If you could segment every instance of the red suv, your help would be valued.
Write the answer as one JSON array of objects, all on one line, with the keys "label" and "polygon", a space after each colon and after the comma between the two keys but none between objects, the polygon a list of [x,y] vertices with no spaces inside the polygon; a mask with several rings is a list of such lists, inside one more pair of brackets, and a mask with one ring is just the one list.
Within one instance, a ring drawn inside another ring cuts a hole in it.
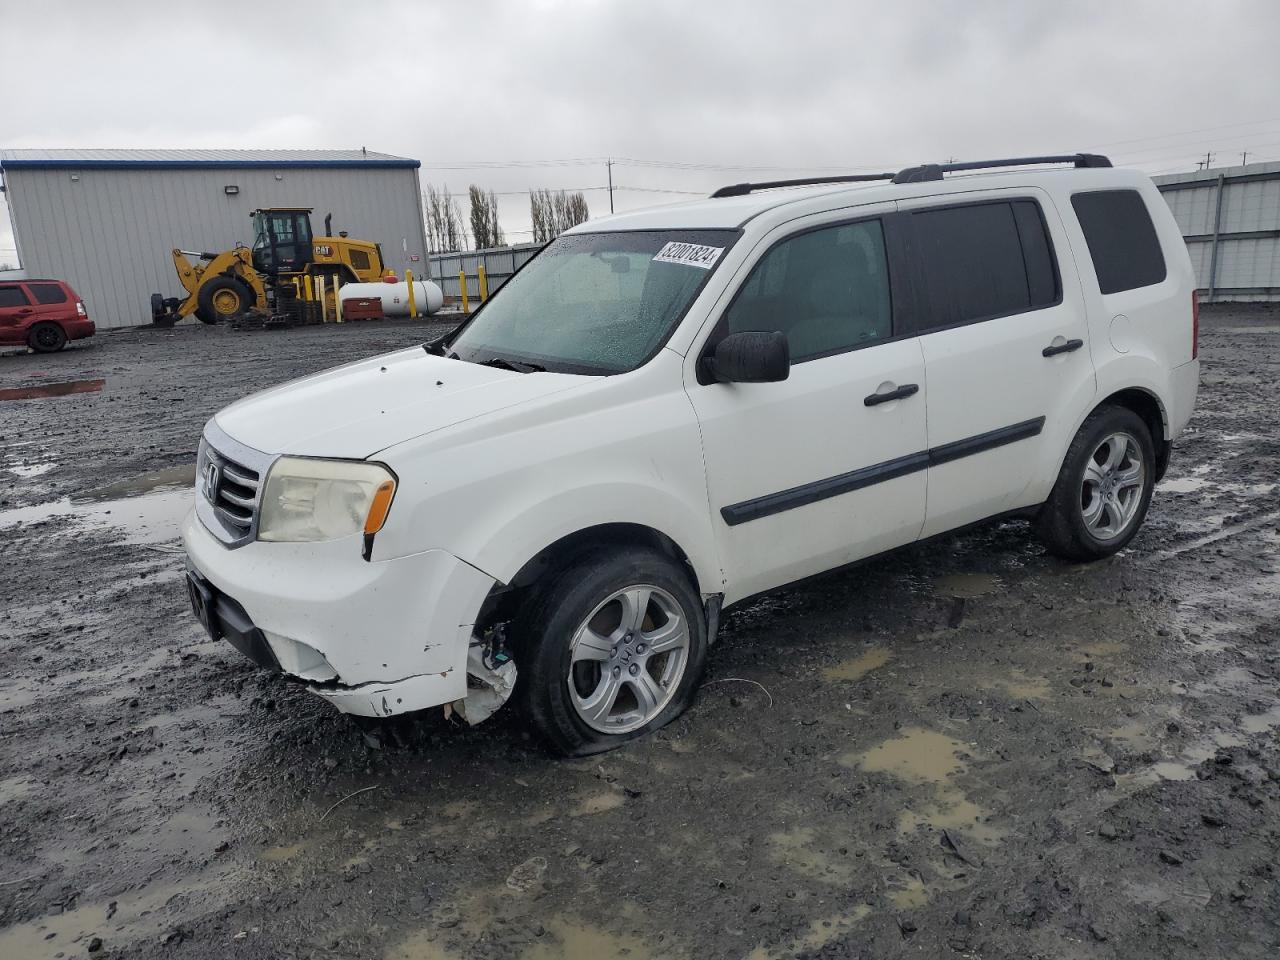
[{"label": "red suv", "polygon": [[58,280],[24,280],[20,281],[0,281],[0,346],[25,344],[37,352],[54,352],[62,349],[69,340],[80,339],[95,335],[95,325],[88,315],[83,302],[69,284]]}]

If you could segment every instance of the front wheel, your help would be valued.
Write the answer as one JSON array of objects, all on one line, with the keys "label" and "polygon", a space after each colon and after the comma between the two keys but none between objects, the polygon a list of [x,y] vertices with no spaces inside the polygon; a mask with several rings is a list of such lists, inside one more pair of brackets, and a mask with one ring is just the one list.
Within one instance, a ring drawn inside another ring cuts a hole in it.
[{"label": "front wheel", "polygon": [[588,552],[552,576],[547,592],[536,598],[523,622],[518,657],[521,706],[552,747],[564,754],[581,756],[609,750],[668,723],[689,706],[706,658],[706,631],[702,605],[684,569],[662,554],[639,548],[614,548]]},{"label": "front wheel", "polygon": [[1115,554],[1133,539],[1145,518],[1154,486],[1156,465],[1153,441],[1146,423],[1133,411],[1119,407],[1103,407],[1091,414],[1082,425],[1069,448],[1053,491],[1042,508],[1038,521],[1039,532],[1050,551],[1070,560],[1085,561],[1100,559]]}]

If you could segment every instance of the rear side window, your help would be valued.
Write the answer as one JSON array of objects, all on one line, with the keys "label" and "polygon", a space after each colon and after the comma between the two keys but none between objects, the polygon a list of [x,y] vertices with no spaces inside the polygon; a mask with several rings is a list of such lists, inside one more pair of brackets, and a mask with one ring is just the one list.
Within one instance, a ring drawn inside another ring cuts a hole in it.
[{"label": "rear side window", "polygon": [[47,283],[30,283],[27,285],[39,304],[52,304],[63,303],[67,301],[67,297],[63,289],[59,284]]},{"label": "rear side window", "polygon": [[793,363],[846,351],[892,335],[892,308],[884,235],[880,220],[870,220],[809,231],[784,240],[772,248],[755,267],[726,313],[727,333],[747,331],[781,331],[786,335]]},{"label": "rear side window", "polygon": [[1073,194],[1072,204],[1086,239],[1101,292],[1106,295],[1159,283],[1166,278],[1166,267],[1159,241],[1147,207],[1140,193],[1135,190],[1109,190]]},{"label": "rear side window", "polygon": [[1038,204],[1030,199],[973,204],[912,212],[912,223],[928,292],[929,314],[922,326],[931,329],[1011,315],[1054,305],[1060,300],[1060,284],[1051,242]]},{"label": "rear side window", "polygon": [[0,285],[0,308],[11,307],[18,307],[28,305],[29,301],[21,287],[15,286],[6,286]]}]

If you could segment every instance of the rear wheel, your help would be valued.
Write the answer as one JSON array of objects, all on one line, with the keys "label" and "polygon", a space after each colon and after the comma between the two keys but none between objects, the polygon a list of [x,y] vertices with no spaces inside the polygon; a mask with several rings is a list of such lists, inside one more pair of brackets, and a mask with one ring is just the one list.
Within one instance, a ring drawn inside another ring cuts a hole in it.
[{"label": "rear wheel", "polygon": [[45,353],[57,352],[63,349],[67,342],[67,337],[65,332],[59,324],[52,322],[41,322],[34,325],[28,333],[28,346],[36,352]]},{"label": "rear wheel", "polygon": [[520,700],[524,710],[553,748],[568,755],[586,755],[611,749],[667,724],[689,706],[706,658],[706,629],[700,600],[686,573],[668,557],[650,550],[623,547],[588,552],[549,578],[552,584],[534,603],[522,623],[522,642],[518,653]]},{"label": "rear wheel", "polygon": [[217,277],[202,285],[197,300],[196,316],[205,324],[214,324],[223,322],[248,311],[253,304],[255,299],[251,290],[241,281],[228,277]]},{"label": "rear wheel", "polygon": [[1155,483],[1156,461],[1153,442],[1147,424],[1133,411],[1119,407],[1103,407],[1088,417],[1073,440],[1050,498],[1043,506],[1038,520],[1039,533],[1051,551],[1068,559],[1083,561],[1099,559],[1117,553],[1133,539],[1144,520]]}]

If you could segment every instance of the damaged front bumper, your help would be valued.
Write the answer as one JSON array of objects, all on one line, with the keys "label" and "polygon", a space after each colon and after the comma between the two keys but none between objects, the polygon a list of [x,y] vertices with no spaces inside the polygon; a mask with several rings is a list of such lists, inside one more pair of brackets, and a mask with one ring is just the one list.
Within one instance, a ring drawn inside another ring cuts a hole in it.
[{"label": "damaged front bumper", "polygon": [[495,580],[445,551],[433,550],[388,560],[364,561],[358,537],[321,543],[250,543],[231,551],[214,538],[191,512],[180,528],[191,571],[188,582],[193,609],[213,636],[221,636],[258,663],[304,681],[310,690],[344,712],[368,717],[385,717],[449,703],[467,697],[467,661],[475,620]]}]

